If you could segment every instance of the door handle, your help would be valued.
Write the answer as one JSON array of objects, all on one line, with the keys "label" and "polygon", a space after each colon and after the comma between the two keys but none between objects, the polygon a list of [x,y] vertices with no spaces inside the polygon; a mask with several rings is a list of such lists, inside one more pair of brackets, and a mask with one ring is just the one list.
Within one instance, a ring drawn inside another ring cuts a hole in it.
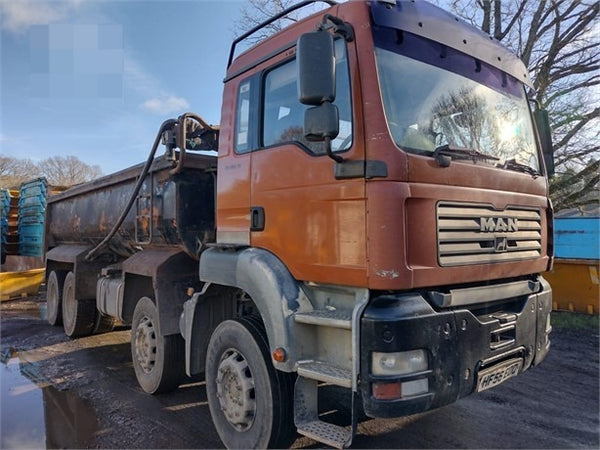
[{"label": "door handle", "polygon": [[263,231],[265,227],[265,212],[263,207],[257,206],[259,207],[251,207],[251,224],[250,231]]}]

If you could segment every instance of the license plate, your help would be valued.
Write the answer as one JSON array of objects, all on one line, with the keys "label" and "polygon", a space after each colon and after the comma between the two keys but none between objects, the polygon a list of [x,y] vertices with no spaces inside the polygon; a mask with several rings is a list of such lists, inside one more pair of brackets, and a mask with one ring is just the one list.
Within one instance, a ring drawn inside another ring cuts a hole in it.
[{"label": "license plate", "polygon": [[480,392],[496,386],[517,375],[520,371],[523,364],[522,359],[513,359],[478,372],[477,392]]}]

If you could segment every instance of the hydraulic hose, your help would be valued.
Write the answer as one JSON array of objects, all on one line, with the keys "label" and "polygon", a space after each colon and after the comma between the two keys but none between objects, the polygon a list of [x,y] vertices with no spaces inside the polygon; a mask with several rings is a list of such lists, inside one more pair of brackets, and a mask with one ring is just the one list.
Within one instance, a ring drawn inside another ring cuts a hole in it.
[{"label": "hydraulic hose", "polygon": [[177,137],[177,146],[180,148],[179,159],[176,167],[170,171],[170,175],[175,175],[181,172],[185,163],[186,153],[186,137],[187,133],[186,126],[186,119],[189,117],[194,119],[201,125],[203,129],[208,130],[212,129],[212,127],[204,121],[201,117],[194,113],[190,112],[181,115],[178,119],[179,127]]},{"label": "hydraulic hose", "polygon": [[134,203],[146,177],[152,165],[156,151],[160,143],[163,132],[178,122],[174,119],[169,119],[162,124],[158,132],[152,148],[147,160],[141,172],[138,180],[126,207],[125,208],[117,221],[106,237],[95,247],[89,251],[85,258],[86,260],[90,260],[102,249],[106,246],[121,226]]}]

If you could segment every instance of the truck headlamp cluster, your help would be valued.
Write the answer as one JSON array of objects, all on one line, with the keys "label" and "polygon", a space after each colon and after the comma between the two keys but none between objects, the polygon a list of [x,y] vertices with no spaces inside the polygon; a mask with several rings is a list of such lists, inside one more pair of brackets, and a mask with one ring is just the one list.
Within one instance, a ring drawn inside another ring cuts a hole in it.
[{"label": "truck headlamp cluster", "polygon": [[[389,353],[377,352],[373,352],[372,357],[372,374],[376,376],[403,376],[417,374],[428,370],[428,360],[426,351],[422,349],[409,351]],[[424,394],[429,391],[429,385],[427,377],[405,381],[377,381],[372,384],[372,393],[375,398],[379,400],[394,400]]]},{"label": "truck headlamp cluster", "polygon": [[420,349],[404,352],[387,353],[377,352],[373,352],[372,357],[372,371],[373,375],[403,375],[420,372],[424,371],[428,369],[428,360],[425,350]]},{"label": "truck headlamp cluster", "polygon": [[373,397],[379,400],[394,400],[425,394],[429,391],[428,378],[420,379],[411,381],[399,382],[376,382],[372,384],[372,389]]}]

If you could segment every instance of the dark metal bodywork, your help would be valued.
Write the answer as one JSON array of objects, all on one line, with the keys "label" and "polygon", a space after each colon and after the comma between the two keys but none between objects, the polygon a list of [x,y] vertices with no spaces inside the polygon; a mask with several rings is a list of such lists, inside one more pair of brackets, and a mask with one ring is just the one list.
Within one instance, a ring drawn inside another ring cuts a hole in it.
[{"label": "dark metal bodywork", "polygon": [[128,204],[142,170],[142,164],[71,189],[54,197],[48,202],[45,232],[46,266],[48,275],[54,270],[72,271],[75,275],[75,296],[78,300],[95,298],[98,310],[128,323],[132,320],[136,302],[143,297],[149,297],[156,303],[159,314],[158,330],[164,336],[179,333],[179,317],[189,288],[198,289],[198,258],[205,245],[215,240],[215,185],[216,157],[190,154],[175,172],[172,162],[163,156],[155,159],[130,210],[116,234],[90,259],[90,250],[105,238]]},{"label": "dark metal bodywork", "polygon": [[[214,240],[215,183],[216,157],[201,155],[188,155],[183,169],[179,174],[171,175],[172,163],[163,157],[157,158],[148,174],[135,203],[118,232],[106,247],[115,261],[122,260],[143,249],[162,247],[179,248],[196,260],[203,245]],[[51,198],[48,203],[46,215],[45,245],[46,251],[55,247],[68,244],[94,246],[104,238],[127,204],[141,170],[139,165],[68,190]]]}]

